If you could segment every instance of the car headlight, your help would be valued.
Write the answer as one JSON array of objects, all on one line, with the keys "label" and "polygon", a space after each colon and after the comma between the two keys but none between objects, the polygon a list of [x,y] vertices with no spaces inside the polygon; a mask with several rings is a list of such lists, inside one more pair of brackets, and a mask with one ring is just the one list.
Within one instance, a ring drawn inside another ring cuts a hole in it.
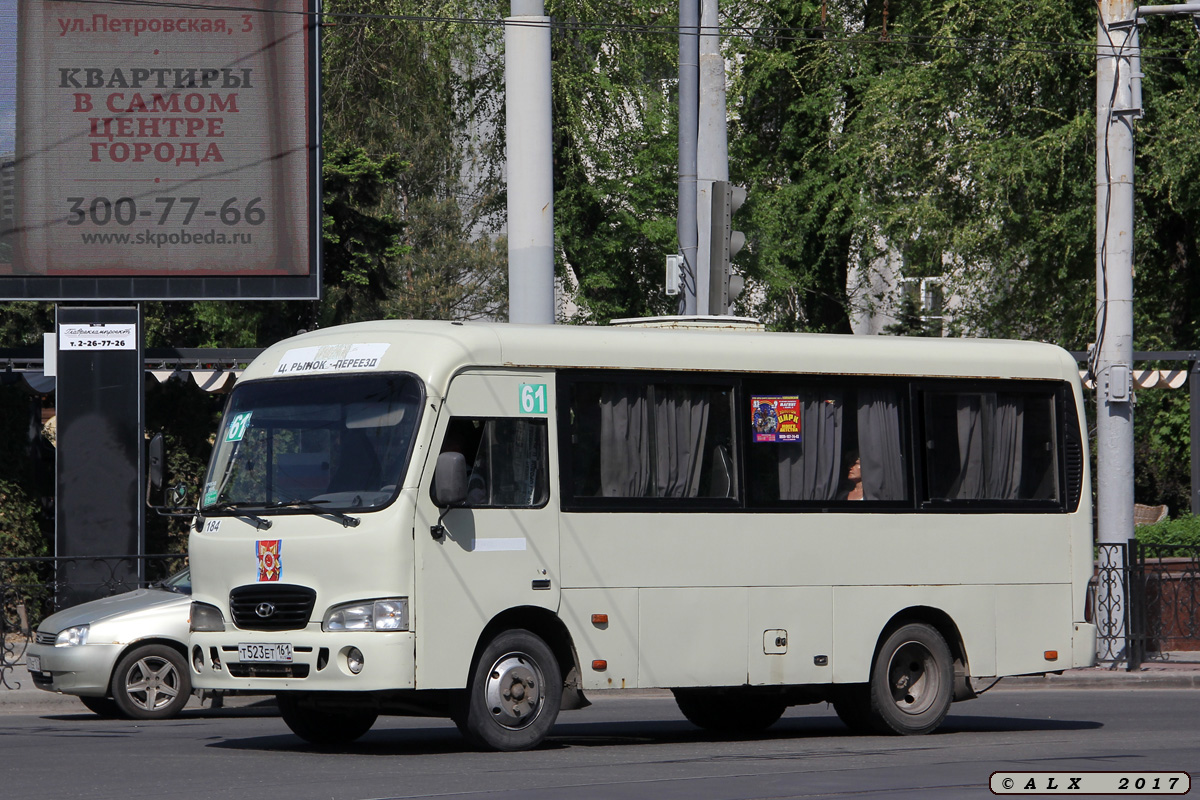
[{"label": "car headlight", "polygon": [[87,641],[89,629],[89,625],[81,625],[72,627],[65,629],[57,634],[55,642],[55,647],[64,647],[84,645]]},{"label": "car headlight", "polygon": [[408,598],[390,598],[385,599],[363,601],[335,606],[328,611],[322,625],[324,631],[408,631]]},{"label": "car headlight", "polygon": [[208,604],[192,601],[190,611],[190,632],[224,632],[225,628],[224,620],[221,611],[216,607]]}]

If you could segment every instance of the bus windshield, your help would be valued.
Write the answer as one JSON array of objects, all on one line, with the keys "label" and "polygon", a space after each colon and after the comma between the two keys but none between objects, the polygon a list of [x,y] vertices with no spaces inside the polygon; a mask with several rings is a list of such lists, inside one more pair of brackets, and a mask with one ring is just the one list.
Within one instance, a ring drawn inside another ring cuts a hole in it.
[{"label": "bus windshield", "polygon": [[403,479],[421,406],[422,390],[420,382],[409,374],[345,375],[269,380],[236,386],[222,421],[200,504],[200,510],[277,509],[367,510],[389,504]]}]

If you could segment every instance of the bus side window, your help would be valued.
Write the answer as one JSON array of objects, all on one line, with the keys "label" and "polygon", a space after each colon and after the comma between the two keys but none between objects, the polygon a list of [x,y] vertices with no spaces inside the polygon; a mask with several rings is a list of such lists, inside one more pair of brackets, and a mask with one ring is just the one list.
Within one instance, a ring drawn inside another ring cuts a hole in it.
[{"label": "bus side window", "polygon": [[637,498],[702,498],[737,499],[737,473],[733,458],[732,417],[732,386],[685,383],[647,382],[632,380],[626,383],[578,381],[572,385],[571,420],[572,497]]},{"label": "bus side window", "polygon": [[1050,392],[963,391],[959,392],[929,392],[924,393],[927,500],[1056,500],[1059,496],[1057,481],[1058,468],[1054,395]]},{"label": "bus side window", "polygon": [[908,498],[908,467],[903,449],[901,395],[894,386],[805,384],[764,381],[755,384],[749,393],[750,408],[745,419],[750,423],[748,468],[751,499],[756,504],[828,503],[855,500],[897,502]]},{"label": "bus side window", "polygon": [[450,419],[440,452],[462,452],[468,467],[468,488],[466,508],[507,508],[542,507],[548,500],[548,445],[546,419],[476,419],[460,417]]}]

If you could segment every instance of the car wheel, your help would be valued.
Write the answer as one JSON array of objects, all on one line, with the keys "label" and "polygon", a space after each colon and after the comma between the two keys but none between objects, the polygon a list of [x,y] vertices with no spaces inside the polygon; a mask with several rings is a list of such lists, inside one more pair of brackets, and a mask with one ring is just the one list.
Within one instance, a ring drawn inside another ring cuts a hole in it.
[{"label": "car wheel", "polygon": [[80,696],[79,699],[84,706],[90,711],[104,718],[114,718],[120,716],[120,711],[115,701],[110,698],[104,697],[96,697]]},{"label": "car wheel", "polygon": [[191,692],[190,680],[183,656],[169,646],[156,644],[134,648],[119,661],[111,682],[111,694],[120,714],[128,718],[145,720],[166,719],[176,716],[187,703]]},{"label": "car wheel", "polygon": [[465,707],[452,716],[456,724],[467,739],[482,749],[505,751],[525,750],[535,747],[543,741],[553,727],[561,706],[563,684],[559,664],[550,649],[541,638],[526,630],[516,629],[500,633],[485,648],[473,670],[465,698]]},{"label": "car wheel", "polygon": [[303,697],[288,693],[275,696],[282,719],[292,732],[309,743],[320,746],[336,746],[348,744],[358,739],[371,729],[378,716],[376,712],[362,709],[332,710],[313,708],[303,704]]}]

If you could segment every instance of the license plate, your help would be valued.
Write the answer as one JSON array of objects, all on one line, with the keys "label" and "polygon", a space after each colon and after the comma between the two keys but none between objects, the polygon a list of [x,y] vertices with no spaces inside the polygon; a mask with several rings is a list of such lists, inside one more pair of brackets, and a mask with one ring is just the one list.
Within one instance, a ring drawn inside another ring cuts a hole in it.
[{"label": "license plate", "polygon": [[32,655],[27,655],[27,667],[30,672],[41,672],[42,669],[41,664],[40,656]]},{"label": "license plate", "polygon": [[260,644],[256,643],[239,643],[239,657],[242,662],[293,663],[293,650],[291,644],[285,643]]}]

